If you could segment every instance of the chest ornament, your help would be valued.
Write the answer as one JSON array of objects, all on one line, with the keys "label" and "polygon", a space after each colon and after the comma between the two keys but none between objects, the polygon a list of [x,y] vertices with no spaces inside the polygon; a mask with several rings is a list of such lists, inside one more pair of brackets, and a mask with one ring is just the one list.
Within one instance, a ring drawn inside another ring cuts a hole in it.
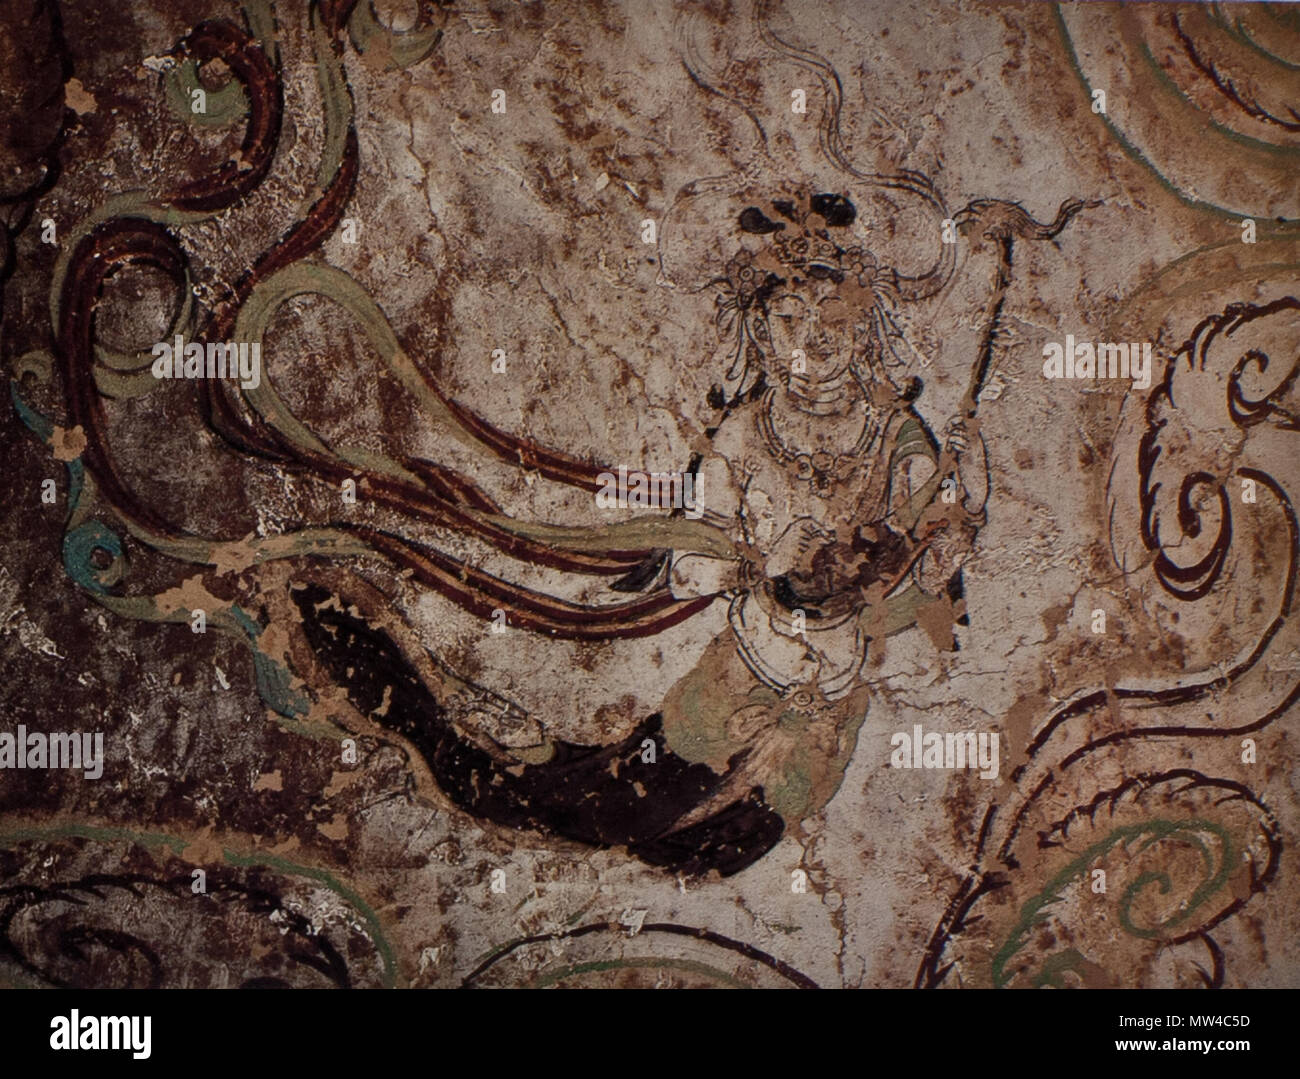
[{"label": "chest ornament", "polygon": [[769,454],[784,465],[794,479],[809,483],[814,494],[822,498],[831,498],[837,485],[859,470],[870,471],[870,462],[864,460],[864,455],[876,430],[873,414],[869,411],[865,414],[862,430],[852,448],[843,454],[832,454],[826,451],[802,452],[788,445],[776,432],[772,420],[772,408],[776,390],[769,389],[763,399],[757,418],[758,429]]}]

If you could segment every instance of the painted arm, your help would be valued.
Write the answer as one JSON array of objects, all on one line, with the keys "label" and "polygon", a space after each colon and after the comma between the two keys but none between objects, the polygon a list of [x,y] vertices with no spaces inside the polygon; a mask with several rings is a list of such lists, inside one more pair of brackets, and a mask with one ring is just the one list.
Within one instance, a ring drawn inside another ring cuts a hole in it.
[{"label": "painted arm", "polygon": [[905,424],[895,455],[895,474],[891,490],[892,520],[896,527],[905,529],[915,543],[927,545],[910,573],[922,590],[936,595],[971,554],[977,529],[985,522],[984,506],[988,493],[987,459],[981,435],[969,431],[965,417],[954,417],[945,427],[943,453],[937,453],[916,419]]},{"label": "painted arm", "polygon": [[740,554],[733,558],[721,558],[708,554],[686,550],[672,552],[668,584],[673,596],[680,599],[715,594],[749,586],[758,576],[758,553],[753,547],[746,523],[743,497],[726,457],[716,452],[702,463],[696,475],[695,496],[702,513],[702,520],[726,532]]}]

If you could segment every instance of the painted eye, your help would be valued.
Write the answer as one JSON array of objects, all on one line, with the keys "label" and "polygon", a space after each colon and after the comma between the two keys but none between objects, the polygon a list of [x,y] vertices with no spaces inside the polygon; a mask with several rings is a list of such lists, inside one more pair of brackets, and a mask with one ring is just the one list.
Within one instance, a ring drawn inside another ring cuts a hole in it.
[{"label": "painted eye", "polygon": [[771,305],[769,309],[769,315],[784,319],[788,323],[808,316],[809,312],[807,305],[799,298],[794,296],[783,296],[777,298]]}]

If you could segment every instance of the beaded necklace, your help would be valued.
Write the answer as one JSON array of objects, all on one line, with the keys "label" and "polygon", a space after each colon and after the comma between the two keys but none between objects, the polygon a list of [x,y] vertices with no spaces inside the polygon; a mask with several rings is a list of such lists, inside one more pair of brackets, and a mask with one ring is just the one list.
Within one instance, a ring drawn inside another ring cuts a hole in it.
[{"label": "beaded necklace", "polygon": [[806,453],[791,448],[776,432],[772,420],[772,411],[776,390],[772,388],[765,393],[757,417],[758,428],[768,452],[776,459],[787,466],[787,470],[796,480],[809,482],[815,495],[824,498],[830,498],[836,484],[845,479],[857,469],[864,453],[877,431],[874,410],[867,406],[862,430],[854,446],[845,453],[834,455],[825,451]]}]

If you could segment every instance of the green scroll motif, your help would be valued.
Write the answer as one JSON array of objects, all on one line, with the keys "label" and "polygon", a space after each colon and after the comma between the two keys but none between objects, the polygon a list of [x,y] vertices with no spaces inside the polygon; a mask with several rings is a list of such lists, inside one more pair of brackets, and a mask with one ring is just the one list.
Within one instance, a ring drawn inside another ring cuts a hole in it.
[{"label": "green scroll motif", "polygon": [[[1168,873],[1147,871],[1137,876],[1121,892],[1118,908],[1119,924],[1129,936],[1151,940],[1171,939],[1186,931],[1207,901],[1225,888],[1238,854],[1229,832],[1222,825],[1206,819],[1156,819],[1116,828],[1065,866],[1049,882],[1044,889],[1022,907],[1016,925],[993,958],[992,977],[994,987],[1003,989],[1017,972],[1008,969],[1013,959],[1028,946],[1036,929],[1051,919],[1051,906],[1062,901],[1068,886],[1081,886],[1096,862],[1118,848],[1128,849],[1134,843],[1138,854],[1161,842],[1174,841],[1193,847],[1201,856],[1206,875],[1174,914],[1156,926],[1142,927],[1133,918],[1134,905],[1153,884],[1161,895],[1169,895],[1174,885]],[[1074,948],[1048,955],[1036,970],[1028,973],[1029,984],[1059,986],[1066,970],[1083,974],[1087,960]],[[1219,839],[1220,851],[1211,850],[1205,839],[1207,834]]]},{"label": "green scroll motif", "polygon": [[362,0],[355,8],[348,24],[349,33],[356,49],[363,54],[379,45],[386,48],[387,59],[386,70],[406,69],[430,55],[441,39],[443,30],[437,27],[417,27],[407,31],[397,31],[384,26],[377,20],[371,0]]}]

